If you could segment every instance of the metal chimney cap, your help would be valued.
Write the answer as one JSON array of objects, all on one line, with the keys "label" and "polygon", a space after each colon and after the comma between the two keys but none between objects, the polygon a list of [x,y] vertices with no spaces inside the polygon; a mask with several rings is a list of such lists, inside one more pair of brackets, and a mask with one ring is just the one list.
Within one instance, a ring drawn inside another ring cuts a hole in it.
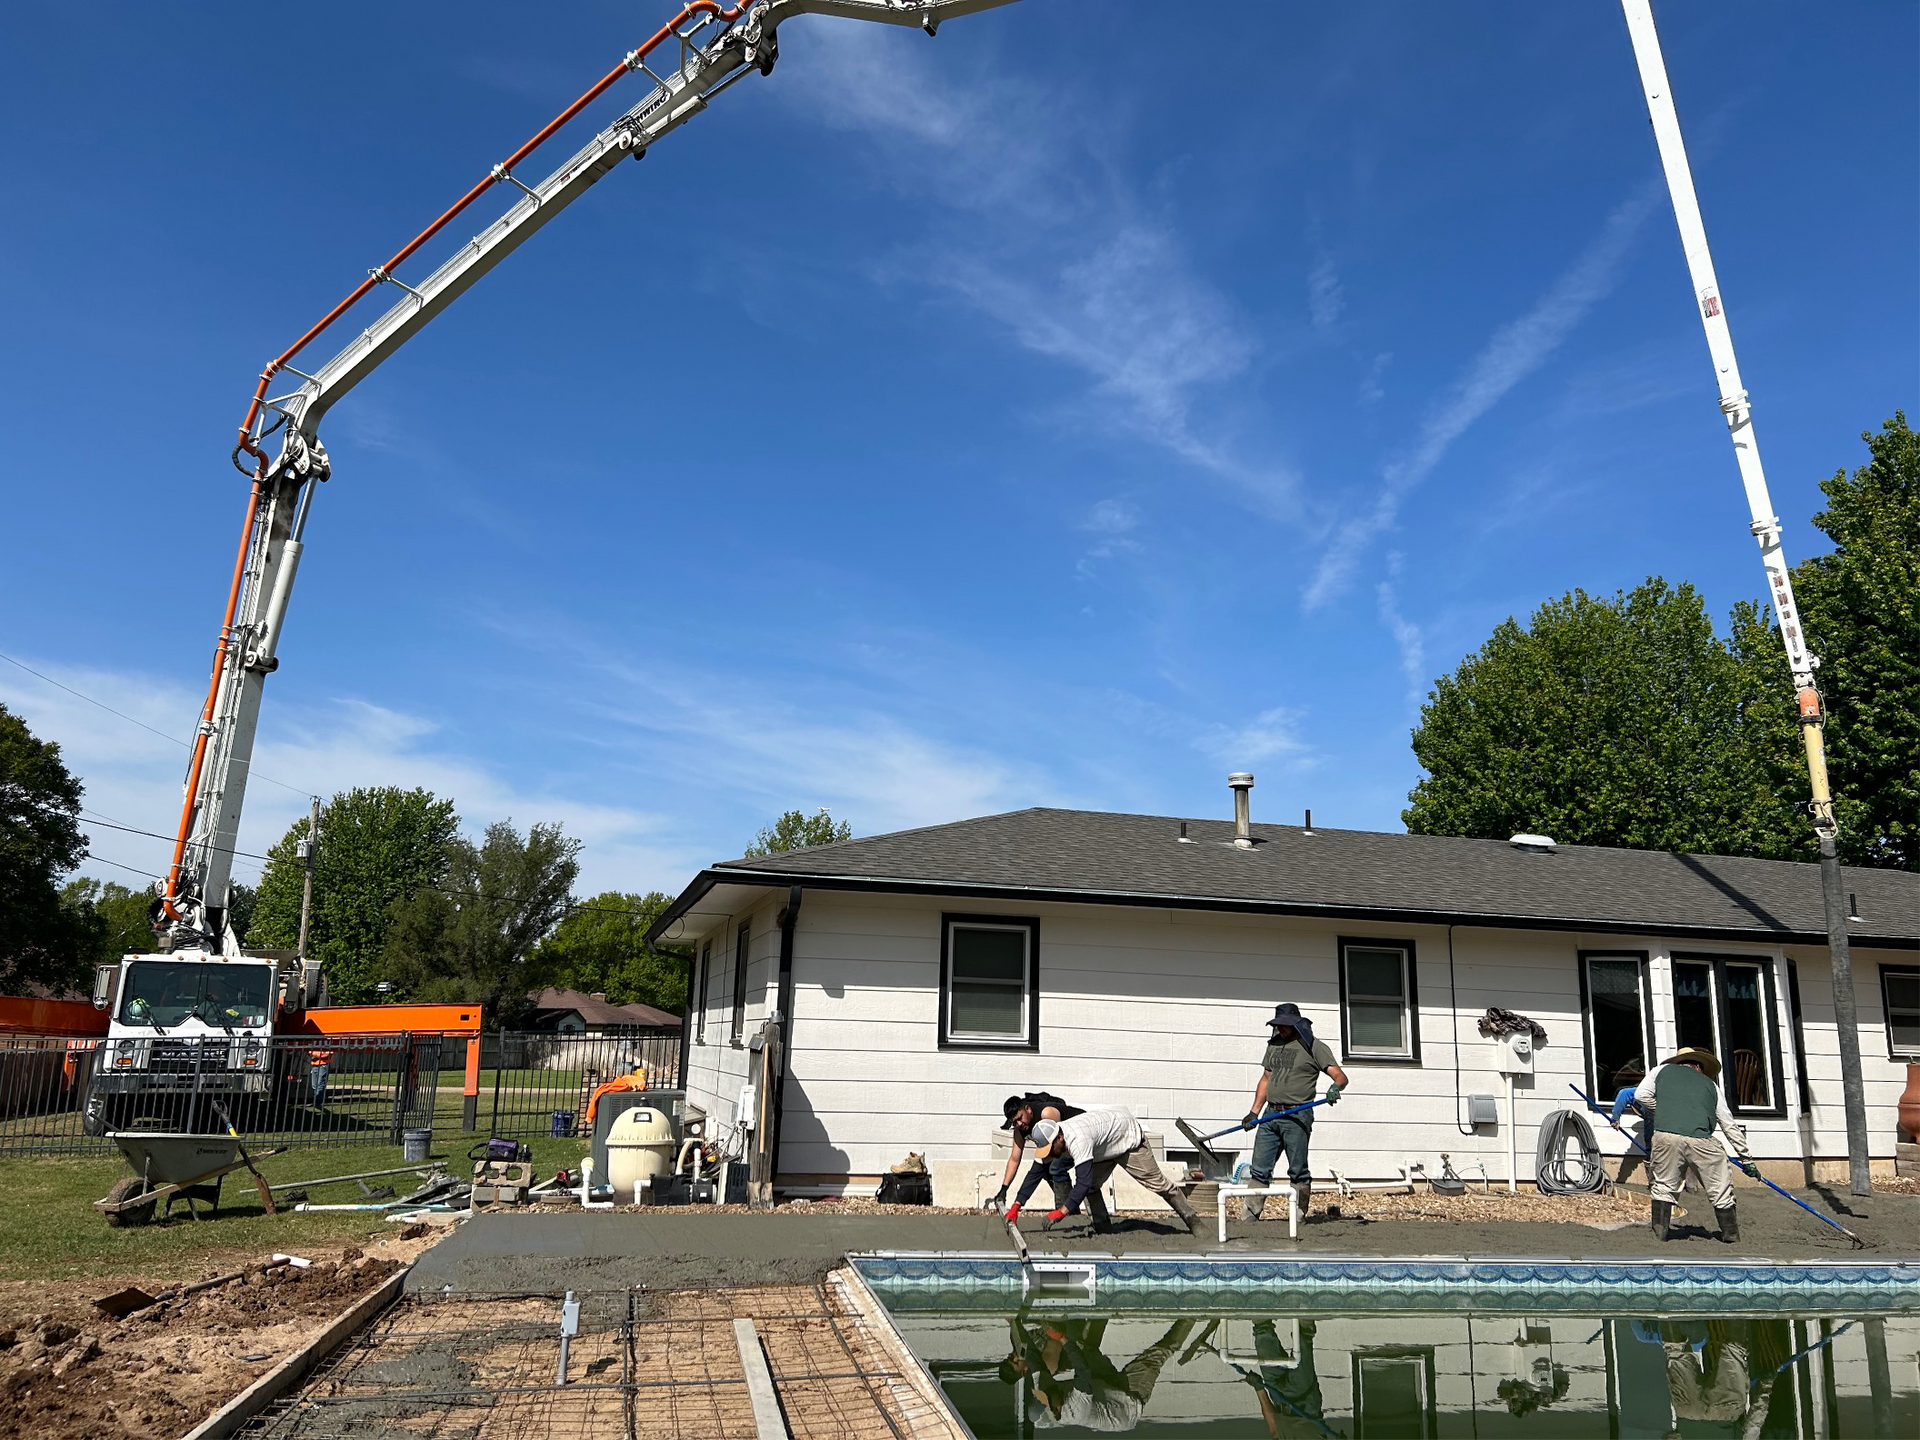
[{"label": "metal chimney cap", "polygon": [[1231,788],[1238,790],[1252,788],[1255,783],[1254,776],[1247,772],[1236,772],[1228,775],[1228,783]]},{"label": "metal chimney cap", "polygon": [[1551,837],[1543,835],[1523,832],[1512,835],[1508,843],[1516,848],[1554,852],[1556,848],[1556,841]]}]

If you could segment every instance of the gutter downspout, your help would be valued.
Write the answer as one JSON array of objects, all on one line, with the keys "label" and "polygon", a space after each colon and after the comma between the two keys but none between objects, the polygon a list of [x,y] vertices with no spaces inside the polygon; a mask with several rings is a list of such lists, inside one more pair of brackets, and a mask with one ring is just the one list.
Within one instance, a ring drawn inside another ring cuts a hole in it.
[{"label": "gutter downspout", "polygon": [[784,1089],[789,1071],[793,1042],[793,957],[795,928],[803,897],[803,887],[797,884],[790,887],[788,901],[776,917],[781,931],[778,964],[777,999],[781,1030],[778,1075],[769,1078],[771,1109],[769,1123],[768,1151],[770,1158],[768,1181],[770,1194],[777,1177],[784,1103]]},{"label": "gutter downspout", "polygon": [[682,1106],[684,1114],[685,1097],[689,1087],[692,1037],[694,1020],[693,1007],[695,996],[694,983],[700,947],[697,941],[689,949],[686,971],[686,985],[682,1016],[682,1034],[679,1052],[679,1065],[676,1088],[682,1092],[683,1098]]}]

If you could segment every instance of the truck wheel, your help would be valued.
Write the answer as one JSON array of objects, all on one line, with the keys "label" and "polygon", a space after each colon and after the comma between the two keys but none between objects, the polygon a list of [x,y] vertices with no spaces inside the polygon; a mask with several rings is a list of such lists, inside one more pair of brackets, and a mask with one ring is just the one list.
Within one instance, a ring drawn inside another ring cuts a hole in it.
[{"label": "truck wheel", "polygon": [[[146,1203],[119,1212],[109,1211],[104,1214],[108,1225],[117,1228],[127,1228],[145,1226],[153,1220],[157,1206],[157,1200],[150,1200]],[[117,1203],[134,1198],[144,1190],[144,1182],[138,1177],[127,1177],[116,1183],[106,1198],[108,1202]]]}]

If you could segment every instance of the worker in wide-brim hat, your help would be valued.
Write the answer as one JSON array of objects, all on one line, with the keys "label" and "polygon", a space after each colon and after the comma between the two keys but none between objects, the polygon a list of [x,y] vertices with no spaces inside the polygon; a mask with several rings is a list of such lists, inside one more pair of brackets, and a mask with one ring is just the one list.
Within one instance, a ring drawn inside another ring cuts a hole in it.
[{"label": "worker in wide-brim hat", "polygon": [[1665,1061],[1654,1076],[1653,1110],[1650,1155],[1652,1228],[1657,1239],[1670,1239],[1671,1213],[1690,1171],[1698,1178],[1714,1209],[1722,1242],[1732,1243],[1738,1240],[1737,1215],[1726,1148],[1713,1136],[1717,1127],[1740,1158],[1735,1162],[1744,1173],[1757,1177],[1744,1127],[1735,1120],[1717,1083],[1721,1063],[1711,1051],[1687,1046]]},{"label": "worker in wide-brim hat", "polygon": [[[1277,1004],[1273,1018],[1268,1021],[1270,1035],[1251,1108],[1243,1122],[1249,1128],[1258,1125],[1249,1173],[1252,1184],[1268,1185],[1283,1149],[1287,1157],[1289,1177],[1302,1215],[1309,1209],[1311,1186],[1309,1154],[1313,1116],[1311,1110],[1261,1123],[1264,1116],[1314,1102],[1321,1073],[1331,1079],[1325,1102],[1334,1104],[1350,1081],[1326,1044],[1314,1037],[1312,1024],[1293,1002]],[[1248,1196],[1242,1199],[1242,1217],[1254,1221],[1262,1216],[1265,1196]]]}]

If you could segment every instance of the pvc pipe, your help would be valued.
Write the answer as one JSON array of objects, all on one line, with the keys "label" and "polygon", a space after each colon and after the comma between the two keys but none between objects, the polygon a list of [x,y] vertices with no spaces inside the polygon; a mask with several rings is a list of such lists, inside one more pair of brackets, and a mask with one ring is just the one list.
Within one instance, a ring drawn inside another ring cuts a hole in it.
[{"label": "pvc pipe", "polygon": [[582,1158],[580,1196],[583,1209],[615,1208],[615,1200],[598,1201],[592,1200],[592,1178],[593,1164],[590,1156]]},{"label": "pvc pipe", "polygon": [[1515,1076],[1510,1072],[1506,1077],[1507,1087],[1507,1142],[1509,1167],[1508,1194],[1517,1194],[1517,1127],[1515,1121]]},{"label": "pvc pipe", "polygon": [[1218,1230],[1219,1244],[1227,1244],[1227,1203],[1230,1195],[1276,1197],[1284,1191],[1288,1204],[1288,1231],[1290,1239],[1297,1239],[1300,1215],[1297,1194],[1290,1183],[1282,1187],[1235,1183],[1220,1185],[1217,1196]]}]

